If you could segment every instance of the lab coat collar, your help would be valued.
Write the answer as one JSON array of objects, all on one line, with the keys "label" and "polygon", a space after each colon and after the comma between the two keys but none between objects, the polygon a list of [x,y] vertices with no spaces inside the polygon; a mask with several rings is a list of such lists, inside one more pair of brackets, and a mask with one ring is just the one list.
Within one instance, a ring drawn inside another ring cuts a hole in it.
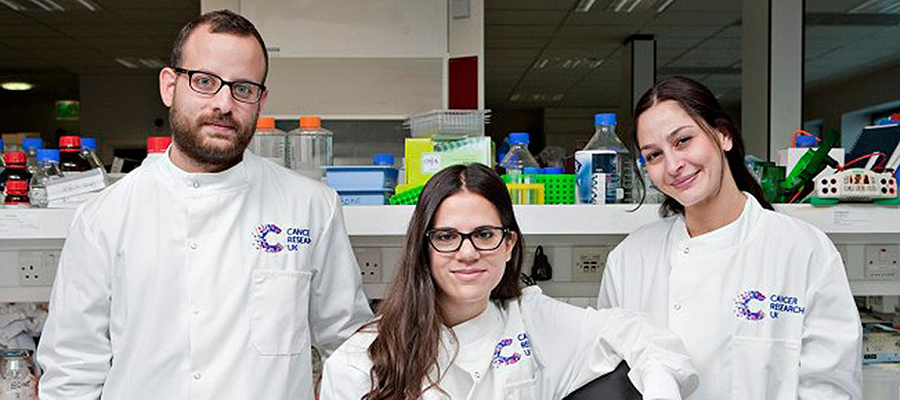
[{"label": "lab coat collar", "polygon": [[227,191],[239,188],[249,184],[251,174],[250,172],[256,161],[253,154],[245,150],[242,161],[225,171],[214,173],[188,173],[177,166],[171,161],[170,154],[173,146],[169,146],[165,157],[157,162],[157,167],[162,169],[164,173],[180,193],[182,189],[189,193],[200,194]]},{"label": "lab coat collar", "polygon": [[688,232],[683,215],[678,216],[673,226],[673,244],[675,244],[675,250],[694,255],[703,254],[736,246],[745,241],[753,234],[753,227],[757,225],[755,221],[759,218],[763,210],[755,197],[746,192],[742,192],[747,199],[744,208],[738,219],[716,230],[691,238]]},{"label": "lab coat collar", "polygon": [[491,348],[504,329],[503,317],[495,302],[490,301],[484,311],[474,318],[451,328],[444,328],[441,335],[441,345],[439,363],[442,371],[446,370],[453,360],[460,365],[473,366],[478,365],[474,370],[483,372],[489,368],[492,357],[492,353],[476,350],[485,347]]}]

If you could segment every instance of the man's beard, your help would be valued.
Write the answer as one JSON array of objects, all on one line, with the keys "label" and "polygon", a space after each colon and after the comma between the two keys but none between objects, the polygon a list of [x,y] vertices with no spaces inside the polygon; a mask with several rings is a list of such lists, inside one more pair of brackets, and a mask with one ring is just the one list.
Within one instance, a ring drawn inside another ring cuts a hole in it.
[{"label": "man's beard", "polygon": [[[170,106],[169,115],[174,141],[180,151],[190,158],[199,163],[226,169],[240,162],[244,151],[252,139],[255,129],[256,114],[249,124],[240,125],[230,114],[222,114],[218,112],[199,116],[193,125],[189,117],[181,113],[177,103]],[[204,142],[201,132],[205,123],[218,123],[231,126],[237,138],[229,138],[231,146],[223,147],[211,145]]]}]

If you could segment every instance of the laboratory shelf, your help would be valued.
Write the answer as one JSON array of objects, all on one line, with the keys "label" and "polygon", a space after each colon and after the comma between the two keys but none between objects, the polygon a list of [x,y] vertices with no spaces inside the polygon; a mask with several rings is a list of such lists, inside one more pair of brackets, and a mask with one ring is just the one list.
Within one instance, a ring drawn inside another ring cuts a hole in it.
[{"label": "laboratory shelf", "polygon": [[[634,205],[605,205],[601,206],[579,205],[535,205],[515,206],[516,216],[524,233],[531,235],[625,235],[648,223],[658,220],[658,205],[646,204],[636,209]],[[862,204],[843,204],[830,207],[815,207],[808,205],[776,205],[779,211],[806,221],[829,233],[854,234],[889,233],[900,233],[900,208]],[[0,239],[65,239],[75,209],[0,209]],[[407,225],[415,206],[348,206],[343,209],[349,236],[404,236]]]},{"label": "laboratory shelf", "polygon": [[[900,233],[900,208],[896,208],[862,204],[843,204],[829,207],[815,207],[808,205],[780,205],[775,207],[781,212],[804,220],[847,243],[857,243],[859,254],[848,253],[860,271],[848,274],[852,291],[858,296],[900,295],[900,280],[865,280],[862,271],[862,249],[859,245],[873,241],[879,243],[895,243]],[[524,233],[560,242],[584,243],[592,241],[594,236],[623,236],[646,224],[658,220],[658,205],[648,204],[636,209],[633,205],[610,205],[598,206],[576,205],[516,206],[516,216]],[[45,249],[60,247],[75,213],[74,209],[0,209],[0,250],[8,252],[33,250],[38,247]],[[405,232],[415,206],[348,206],[343,209],[348,232],[355,242],[402,245],[398,240]],[[50,287],[27,287],[11,286],[9,282],[0,282],[0,302],[48,301]],[[590,283],[561,281],[541,284],[548,294],[564,297],[591,297],[596,295],[598,283]],[[387,283],[365,283],[364,287],[368,295],[375,298],[382,297]]]}]

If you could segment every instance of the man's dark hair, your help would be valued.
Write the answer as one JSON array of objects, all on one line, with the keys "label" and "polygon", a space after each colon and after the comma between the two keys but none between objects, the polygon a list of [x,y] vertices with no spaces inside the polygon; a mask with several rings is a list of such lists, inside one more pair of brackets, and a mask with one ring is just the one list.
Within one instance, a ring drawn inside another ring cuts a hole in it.
[{"label": "man's dark hair", "polygon": [[185,42],[193,31],[200,26],[207,26],[210,33],[226,33],[244,37],[249,36],[253,36],[258,42],[265,58],[265,69],[262,83],[264,84],[267,76],[269,59],[265,44],[260,34],[252,23],[241,15],[228,10],[218,10],[201,15],[187,23],[180,31],[173,44],[170,62],[170,66],[175,67],[180,67],[183,47]]}]

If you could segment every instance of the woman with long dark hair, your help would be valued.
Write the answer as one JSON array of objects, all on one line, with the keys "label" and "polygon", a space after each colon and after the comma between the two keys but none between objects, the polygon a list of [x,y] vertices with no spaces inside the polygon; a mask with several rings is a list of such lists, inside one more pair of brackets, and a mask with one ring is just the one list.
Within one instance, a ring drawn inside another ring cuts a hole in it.
[{"label": "woman with long dark hair", "polygon": [[534,286],[523,290],[520,283],[523,243],[508,192],[501,178],[487,167],[477,164],[449,167],[431,178],[422,192],[407,230],[405,253],[375,319],[342,345],[325,363],[322,385],[321,400],[511,399],[522,400],[557,400],[596,378],[613,370],[624,358],[631,367],[629,378],[645,398],[678,399],[691,393],[698,383],[692,366],[675,334],[651,325],[643,314],[616,309],[600,311],[578,308],[546,297]]},{"label": "woman with long dark hair", "polygon": [[640,99],[635,111],[635,129],[627,139],[629,148],[645,157],[648,176],[667,197],[660,211],[665,218],[632,232],[609,256],[599,295],[599,307],[618,307],[649,312],[660,322],[679,334],[700,371],[701,386],[691,399],[705,400],[732,399],[861,399],[861,325],[839,252],[822,231],[797,219],[774,212],[744,164],[744,148],[739,129],[707,88],[689,79],[677,77],[660,81]]}]

